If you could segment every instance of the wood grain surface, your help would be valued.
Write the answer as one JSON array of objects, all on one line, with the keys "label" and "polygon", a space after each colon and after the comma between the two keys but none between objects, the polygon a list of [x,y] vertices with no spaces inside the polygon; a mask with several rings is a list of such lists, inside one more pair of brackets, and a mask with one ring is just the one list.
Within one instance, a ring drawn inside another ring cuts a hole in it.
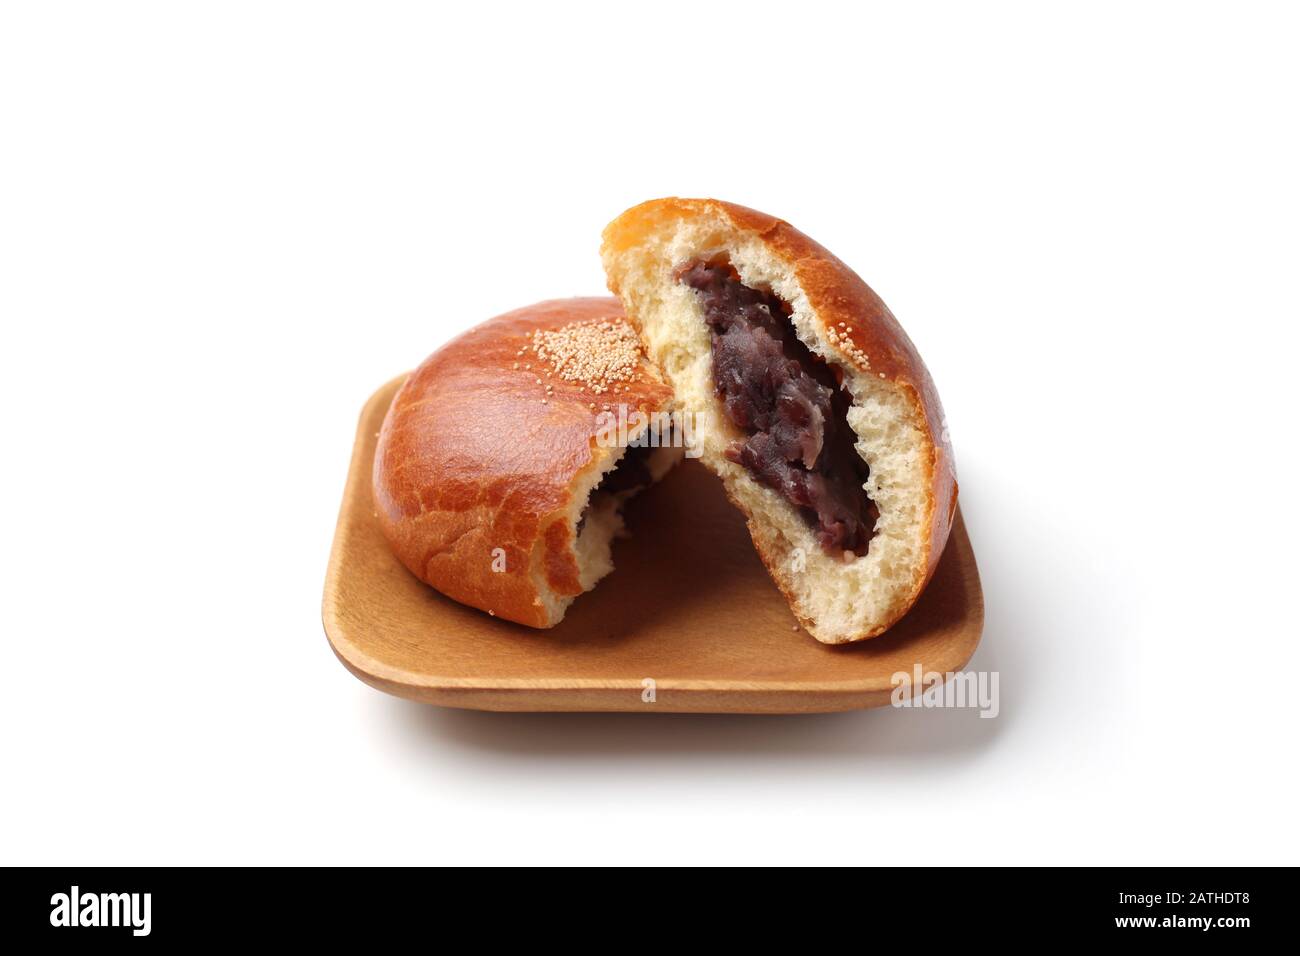
[{"label": "wood grain surface", "polygon": [[[342,663],[364,682],[395,695],[444,706],[507,711],[634,711],[748,713],[813,713],[888,705],[895,673],[959,671],[975,652],[983,627],[983,600],[974,556],[960,512],[937,572],[917,605],[884,636],[850,645],[824,646],[801,630],[756,556],[739,513],[726,501],[718,481],[698,463],[688,461],[627,506],[628,538],[614,543],[615,572],[573,604],[564,622],[550,630],[537,630],[500,620],[449,600],[416,579],[393,557],[375,522],[370,477],[377,432],[402,376],[378,390],[362,413],[325,583],[323,622],[330,643]],[[653,681],[654,701],[648,701],[646,681]]]}]

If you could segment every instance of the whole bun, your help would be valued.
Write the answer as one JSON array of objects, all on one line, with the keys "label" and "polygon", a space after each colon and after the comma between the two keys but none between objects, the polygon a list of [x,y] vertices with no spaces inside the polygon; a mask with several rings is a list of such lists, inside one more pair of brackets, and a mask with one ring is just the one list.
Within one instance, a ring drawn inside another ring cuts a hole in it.
[{"label": "whole bun", "polygon": [[378,521],[396,556],[412,573],[452,599],[533,628],[558,624],[570,603],[612,569],[610,542],[622,529],[619,507],[629,495],[664,473],[678,456],[673,448],[629,449],[598,440],[602,415],[662,412],[672,392],[643,354],[640,339],[614,298],[577,298],[541,302],[486,321],[440,348],[414,371],[395,396],[379,434],[372,483]]}]

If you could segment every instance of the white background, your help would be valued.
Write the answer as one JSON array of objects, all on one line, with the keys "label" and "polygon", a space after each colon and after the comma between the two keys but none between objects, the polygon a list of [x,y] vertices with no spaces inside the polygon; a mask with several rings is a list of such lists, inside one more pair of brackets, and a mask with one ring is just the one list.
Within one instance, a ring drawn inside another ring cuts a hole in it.
[{"label": "white background", "polygon": [[[0,379],[4,408],[0,854],[3,863],[473,862],[1296,863],[1296,337],[1300,219],[1295,8],[1258,4],[912,4],[649,4],[8,4],[0,16]],[[438,710],[384,696],[353,679],[330,653],[319,620],[322,581],[358,410],[374,389],[468,325],[536,299],[600,292],[599,230],[629,204],[665,194],[719,196],[786,217],[856,267],[905,323],[940,386],[955,441],[963,505],[987,591],[987,631],[972,668],[1001,672],[1001,713],[884,711],[800,718],[497,715]]]}]

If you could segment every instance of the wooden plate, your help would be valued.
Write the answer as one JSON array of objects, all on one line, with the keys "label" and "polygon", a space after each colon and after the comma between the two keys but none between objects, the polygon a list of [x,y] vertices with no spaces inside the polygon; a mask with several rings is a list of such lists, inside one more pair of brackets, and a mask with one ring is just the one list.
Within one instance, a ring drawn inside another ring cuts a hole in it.
[{"label": "wooden plate", "polygon": [[392,556],[373,519],[371,469],[378,429],[403,376],[380,389],[363,409],[326,579],[323,607],[324,630],[339,659],[362,681],[394,695],[446,706],[505,711],[637,711],[763,713],[827,712],[889,704],[894,673],[958,671],[973,655],[983,628],[983,600],[974,556],[960,513],[938,571],[917,605],[887,635],[857,644],[833,647],[820,644],[800,628],[756,556],[741,517],[726,500],[717,480],[698,463],[687,461],[628,505],[626,517],[632,537],[614,543],[615,571],[572,605],[564,622],[548,631],[525,628],[455,603],[418,581]]}]

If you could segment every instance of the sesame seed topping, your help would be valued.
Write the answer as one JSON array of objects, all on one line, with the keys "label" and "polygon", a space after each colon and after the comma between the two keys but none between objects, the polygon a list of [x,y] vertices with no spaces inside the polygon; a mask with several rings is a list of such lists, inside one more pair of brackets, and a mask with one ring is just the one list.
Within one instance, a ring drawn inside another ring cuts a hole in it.
[{"label": "sesame seed topping", "polygon": [[826,327],[826,337],[831,344],[845,353],[860,367],[864,368],[869,367],[869,357],[857,344],[852,341],[852,330],[847,329],[846,323],[840,322],[838,330],[834,325]]},{"label": "sesame seed topping", "polygon": [[616,383],[633,381],[638,373],[642,356],[640,341],[634,329],[624,321],[601,320],[573,322],[553,331],[535,331],[532,337],[532,352],[550,365],[552,372],[565,381],[579,383],[597,395],[612,389],[620,390]]}]

